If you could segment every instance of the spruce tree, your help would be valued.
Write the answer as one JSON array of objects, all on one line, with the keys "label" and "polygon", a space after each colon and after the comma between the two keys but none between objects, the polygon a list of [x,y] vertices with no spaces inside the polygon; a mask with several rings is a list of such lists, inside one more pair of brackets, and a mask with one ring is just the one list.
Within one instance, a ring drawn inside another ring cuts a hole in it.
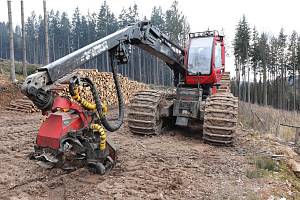
[{"label": "spruce tree", "polygon": [[288,70],[290,75],[290,79],[293,80],[293,98],[292,105],[294,112],[296,109],[296,102],[297,98],[296,97],[297,93],[296,88],[296,75],[297,57],[297,42],[298,36],[296,31],[293,31],[289,39],[288,49],[287,54],[288,62],[287,60],[288,65],[287,66],[287,70]]},{"label": "spruce tree", "polygon": [[268,104],[267,93],[267,69],[269,53],[268,38],[267,34],[266,33],[262,33],[260,37],[259,45],[260,59],[261,64],[262,68],[263,80],[263,104],[266,106]]},{"label": "spruce tree", "polygon": [[287,43],[286,45],[287,35],[285,35],[284,30],[285,29],[281,28],[278,38],[278,57],[279,61],[280,77],[280,86],[281,84],[280,93],[280,97],[279,102],[281,109],[284,109],[285,107],[285,80],[284,80],[286,69],[286,49]]},{"label": "spruce tree", "polygon": [[[240,71],[242,72],[243,84],[243,96],[245,101],[246,99],[246,94],[245,73],[246,65],[248,64],[248,60],[250,43],[250,28],[246,19],[245,15],[243,15],[242,19],[239,21],[236,30],[234,41],[233,43],[234,47],[234,54],[236,61],[237,65],[237,69],[238,83],[240,80]],[[241,92],[239,87],[238,91],[240,99],[241,97]],[[237,84],[240,85],[240,83]]]},{"label": "spruce tree", "polygon": [[71,38],[72,40],[71,47],[71,51],[74,51],[80,48],[80,32],[81,20],[81,16],[79,8],[77,7],[75,10],[75,11],[72,18]]},{"label": "spruce tree", "polygon": [[272,104],[274,107],[279,108],[279,86],[278,69],[279,65],[278,54],[278,41],[276,37],[272,36],[270,40],[270,45],[269,64],[269,68],[271,75],[272,73],[273,79],[272,98],[273,101]]},{"label": "spruce tree", "polygon": [[252,33],[252,42],[249,50],[249,54],[252,67],[253,73],[254,82],[253,85],[253,101],[256,105],[257,103],[257,69],[259,61],[259,42],[260,38],[259,37],[258,32],[254,26]]}]

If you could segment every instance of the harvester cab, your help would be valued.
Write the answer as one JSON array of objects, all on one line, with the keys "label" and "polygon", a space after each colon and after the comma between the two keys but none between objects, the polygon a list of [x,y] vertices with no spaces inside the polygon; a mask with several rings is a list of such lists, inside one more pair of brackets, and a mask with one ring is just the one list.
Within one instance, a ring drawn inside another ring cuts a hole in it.
[{"label": "harvester cab", "polygon": [[212,88],[212,93],[216,93],[216,89],[220,86],[219,85],[221,78],[225,71],[225,55],[224,36],[217,31],[207,31],[203,32],[197,32],[189,34],[189,41],[187,53],[185,56],[185,65],[187,68],[185,79],[185,83],[189,85],[203,85],[203,88]]}]

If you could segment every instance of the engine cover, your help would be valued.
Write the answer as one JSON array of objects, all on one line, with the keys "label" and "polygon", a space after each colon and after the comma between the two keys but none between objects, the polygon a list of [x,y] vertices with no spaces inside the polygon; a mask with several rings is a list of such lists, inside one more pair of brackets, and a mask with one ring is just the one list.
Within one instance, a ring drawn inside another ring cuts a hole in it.
[{"label": "engine cover", "polygon": [[61,112],[57,111],[59,112],[51,113],[49,116],[43,123],[40,128],[38,133],[37,138],[36,144],[40,147],[48,147],[52,149],[59,149],[60,147],[60,142],[63,137],[68,133],[79,130],[83,128],[84,124],[82,120],[78,114],[73,114],[69,112]]}]

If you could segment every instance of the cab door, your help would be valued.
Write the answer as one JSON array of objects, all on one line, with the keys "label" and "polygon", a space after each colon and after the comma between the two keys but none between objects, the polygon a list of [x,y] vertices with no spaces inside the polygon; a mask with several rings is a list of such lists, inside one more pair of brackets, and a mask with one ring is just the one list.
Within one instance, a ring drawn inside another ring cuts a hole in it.
[{"label": "cab door", "polygon": [[221,41],[216,40],[215,42],[214,55],[214,64],[217,83],[219,83],[224,72],[225,68],[224,64],[225,64],[223,60],[224,56],[224,47]]}]

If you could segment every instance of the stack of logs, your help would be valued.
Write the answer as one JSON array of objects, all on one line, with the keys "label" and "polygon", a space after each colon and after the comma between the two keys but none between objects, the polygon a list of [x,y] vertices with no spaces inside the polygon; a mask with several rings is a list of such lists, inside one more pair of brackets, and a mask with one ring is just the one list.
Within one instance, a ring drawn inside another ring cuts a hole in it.
[{"label": "stack of logs", "polygon": [[13,111],[29,113],[32,113],[40,111],[32,102],[32,101],[28,99],[28,98],[24,96],[22,99],[19,99],[11,101],[9,105],[7,106],[6,110]]},{"label": "stack of logs", "polygon": [[[79,70],[74,73],[82,77],[89,77],[94,83],[102,100],[106,101],[108,105],[112,106],[117,105],[118,101],[117,95],[113,78],[112,73],[106,72],[99,72],[95,70]],[[130,80],[126,77],[121,76],[123,75],[117,75],[120,83],[125,104],[129,103],[129,101],[135,92],[145,89],[149,89],[149,87],[145,84]],[[40,110],[36,108],[32,102],[26,96],[21,99],[13,100],[7,108],[7,110],[13,111],[24,112],[28,113],[39,112]],[[51,90],[61,95],[64,96],[70,96],[68,89],[68,84],[60,84]],[[89,87],[85,87],[79,86],[80,96],[84,98],[89,101],[93,102],[93,98]]]},{"label": "stack of logs", "polygon": [[[108,105],[115,105],[119,102],[118,101],[117,95],[113,78],[112,73],[108,72],[99,72],[95,70],[80,70],[76,72],[80,77],[88,77],[92,80],[96,87],[101,98],[101,99],[106,101]],[[125,105],[126,104],[130,102],[129,101],[135,92],[146,89],[149,89],[149,86],[143,83],[140,83],[136,81],[130,80],[128,78],[121,75],[118,75],[118,79],[120,83],[123,96]],[[90,101],[94,101],[89,87],[79,87],[80,91],[80,96]],[[59,94],[62,95],[69,95],[68,89],[66,86],[63,91]]]}]

